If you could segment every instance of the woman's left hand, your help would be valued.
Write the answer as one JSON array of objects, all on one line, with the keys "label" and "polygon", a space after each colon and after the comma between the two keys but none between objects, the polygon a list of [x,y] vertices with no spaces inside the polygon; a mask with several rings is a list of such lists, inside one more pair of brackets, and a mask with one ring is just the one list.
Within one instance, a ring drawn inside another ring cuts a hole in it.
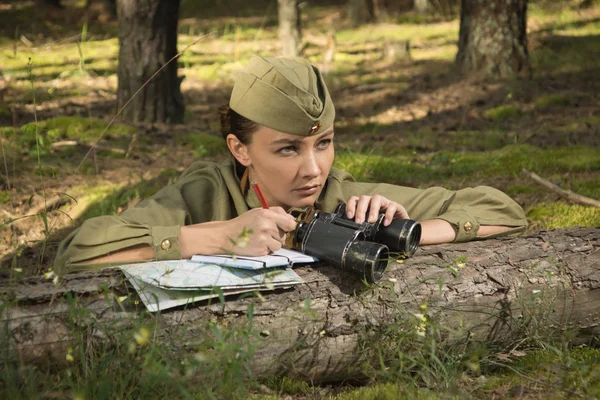
[{"label": "woman's left hand", "polygon": [[346,203],[346,216],[351,219],[354,218],[354,221],[358,223],[362,223],[366,221],[371,223],[376,222],[379,214],[385,211],[384,226],[389,225],[394,218],[403,219],[409,219],[409,216],[406,210],[403,206],[380,195],[371,196],[363,195],[361,196],[351,196]]}]

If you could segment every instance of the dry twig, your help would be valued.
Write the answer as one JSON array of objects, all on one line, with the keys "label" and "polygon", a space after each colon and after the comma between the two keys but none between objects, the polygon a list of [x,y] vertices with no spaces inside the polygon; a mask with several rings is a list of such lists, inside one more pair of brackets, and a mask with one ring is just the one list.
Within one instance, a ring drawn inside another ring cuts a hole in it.
[{"label": "dry twig", "polygon": [[528,169],[522,168],[523,175],[524,174],[543,186],[547,188],[562,197],[579,204],[600,208],[600,201],[587,197],[580,195],[569,190],[565,190],[547,180],[540,177],[536,174],[527,170]]}]

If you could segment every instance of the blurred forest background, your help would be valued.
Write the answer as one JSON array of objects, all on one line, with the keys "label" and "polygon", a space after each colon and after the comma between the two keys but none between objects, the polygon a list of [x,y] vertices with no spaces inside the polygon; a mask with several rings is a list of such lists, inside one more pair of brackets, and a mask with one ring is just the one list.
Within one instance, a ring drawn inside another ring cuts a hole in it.
[{"label": "blurred forest background", "polygon": [[[84,219],[95,215],[119,213],[173,180],[196,159],[222,160],[229,156],[219,132],[217,107],[227,103],[234,75],[252,55],[302,55],[322,70],[336,106],[336,167],[347,170],[359,180],[378,181],[417,187],[441,186],[456,188],[483,184],[498,187],[522,204],[530,221],[530,231],[576,226],[600,226],[600,19],[600,2],[589,0],[461,0],[325,0],[321,1],[269,0],[116,0],[64,0],[0,1],[0,251],[2,280],[48,273],[59,241]],[[510,395],[512,389],[526,387],[520,397],[546,398],[568,388],[593,397],[600,394],[600,353],[553,353],[548,351],[526,355],[520,362],[525,371],[534,371],[542,358],[552,365],[564,363],[566,357],[579,367],[529,379],[504,369],[496,380],[456,382],[453,388],[430,385],[437,392],[417,395],[445,398],[447,392],[491,398]],[[335,395],[305,384],[278,381],[267,385],[279,395],[307,398]],[[399,389],[386,383],[364,391],[350,391],[345,398],[396,398]],[[79,382],[56,383],[49,385],[98,394]],[[135,92],[178,52],[183,54],[167,66],[134,98]],[[569,192],[561,192],[540,185],[524,169]],[[133,394],[123,385],[120,392],[125,398]],[[22,387],[37,388],[36,382],[24,382]]]}]

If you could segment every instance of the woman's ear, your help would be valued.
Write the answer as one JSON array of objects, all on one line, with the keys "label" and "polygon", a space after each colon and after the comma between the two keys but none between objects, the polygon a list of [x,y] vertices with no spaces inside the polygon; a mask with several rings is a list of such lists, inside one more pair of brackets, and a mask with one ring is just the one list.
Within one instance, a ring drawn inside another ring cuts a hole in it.
[{"label": "woman's ear", "polygon": [[237,160],[241,164],[246,167],[248,167],[252,164],[248,151],[247,146],[240,141],[236,136],[232,134],[228,134],[226,138],[226,142],[229,149],[232,154]]}]

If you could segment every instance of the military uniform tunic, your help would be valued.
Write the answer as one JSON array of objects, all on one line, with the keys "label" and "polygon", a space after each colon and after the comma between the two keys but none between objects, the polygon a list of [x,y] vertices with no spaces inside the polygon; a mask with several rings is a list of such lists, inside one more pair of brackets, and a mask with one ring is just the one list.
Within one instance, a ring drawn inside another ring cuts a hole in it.
[{"label": "military uniform tunic", "polygon": [[[174,184],[168,185],[146,200],[116,216],[102,216],[89,219],[60,243],[54,270],[61,274],[76,271],[106,268],[106,263],[94,264],[86,261],[137,245],[146,244],[153,248],[157,260],[181,259],[178,238],[180,226],[205,222],[229,220],[253,208],[261,207],[253,190],[242,190],[233,160],[221,164],[199,161],[191,165]],[[513,228],[504,234],[522,231],[528,222],[521,207],[504,193],[491,187],[481,186],[453,191],[438,187],[419,189],[382,183],[357,183],[351,175],[338,169],[332,168],[315,207],[326,212],[332,212],[338,204],[352,196],[379,194],[404,206],[412,220],[442,219],[450,223],[456,232],[456,242],[470,241],[476,237],[480,225],[501,225]]]}]

